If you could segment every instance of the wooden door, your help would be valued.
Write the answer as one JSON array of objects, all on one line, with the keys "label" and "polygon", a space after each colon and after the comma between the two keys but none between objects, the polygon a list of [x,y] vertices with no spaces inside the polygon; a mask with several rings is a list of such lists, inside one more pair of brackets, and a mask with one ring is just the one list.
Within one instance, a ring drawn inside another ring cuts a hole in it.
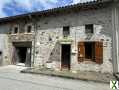
[{"label": "wooden door", "polygon": [[61,63],[62,69],[69,69],[70,71],[70,52],[71,46],[69,45],[62,45],[62,52]]}]

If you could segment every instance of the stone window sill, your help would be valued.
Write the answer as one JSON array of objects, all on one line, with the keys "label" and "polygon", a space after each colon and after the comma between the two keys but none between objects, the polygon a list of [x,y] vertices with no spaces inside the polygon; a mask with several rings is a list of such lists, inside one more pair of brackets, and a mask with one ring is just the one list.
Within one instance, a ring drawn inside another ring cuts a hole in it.
[{"label": "stone window sill", "polygon": [[15,33],[17,34],[10,34],[13,35],[18,35],[20,33]]},{"label": "stone window sill", "polygon": [[23,33],[26,34],[34,34],[32,33]]},{"label": "stone window sill", "polygon": [[97,63],[93,61],[87,60],[88,61],[79,62],[80,65],[81,63],[84,64],[97,64]]}]

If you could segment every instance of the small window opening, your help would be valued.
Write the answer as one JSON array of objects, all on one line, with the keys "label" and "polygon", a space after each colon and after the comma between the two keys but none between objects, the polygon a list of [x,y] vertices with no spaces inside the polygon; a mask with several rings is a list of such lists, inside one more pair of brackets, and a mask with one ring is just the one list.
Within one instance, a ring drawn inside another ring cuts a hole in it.
[{"label": "small window opening", "polygon": [[66,37],[70,35],[70,27],[68,26],[64,26],[63,29],[63,36]]},{"label": "small window opening", "polygon": [[52,41],[52,39],[50,35],[49,37],[49,41]]},{"label": "small window opening", "polygon": [[29,25],[27,28],[27,33],[31,33],[32,28],[33,27]]},{"label": "small window opening", "polygon": [[0,51],[0,57],[2,55],[2,51]]},{"label": "small window opening", "polygon": [[18,33],[18,27],[14,27],[14,32],[15,34]]},{"label": "small window opening", "polygon": [[88,34],[93,34],[94,32],[93,24],[88,24],[86,25],[85,26],[85,33]]}]

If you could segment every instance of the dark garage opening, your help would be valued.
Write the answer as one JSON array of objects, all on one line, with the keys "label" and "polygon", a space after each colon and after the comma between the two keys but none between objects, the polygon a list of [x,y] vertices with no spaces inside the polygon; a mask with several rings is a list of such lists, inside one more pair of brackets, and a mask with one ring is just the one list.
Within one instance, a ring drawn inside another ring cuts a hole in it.
[{"label": "dark garage opening", "polygon": [[30,67],[31,65],[31,49],[32,45],[31,47],[32,43],[30,42],[17,42],[13,43],[14,48],[13,49],[13,59],[12,60],[13,64],[18,64],[19,66],[19,63],[24,63],[26,67],[27,66]]},{"label": "dark garage opening", "polygon": [[62,52],[61,63],[62,69],[66,69],[70,70],[70,54],[71,46],[69,45],[64,45],[66,44],[62,45],[62,50],[61,54]]},{"label": "dark garage opening", "polygon": [[25,63],[26,62],[26,58],[27,48],[25,47],[18,47],[16,48],[17,52],[19,61],[19,63]]}]

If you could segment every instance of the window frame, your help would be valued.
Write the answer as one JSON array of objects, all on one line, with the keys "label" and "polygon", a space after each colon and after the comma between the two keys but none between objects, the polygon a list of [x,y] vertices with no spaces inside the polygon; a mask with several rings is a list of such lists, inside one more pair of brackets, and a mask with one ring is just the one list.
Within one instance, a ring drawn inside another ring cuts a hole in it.
[{"label": "window frame", "polygon": [[[12,28],[12,32],[11,30],[12,33],[10,33],[15,35],[19,33],[19,25],[14,25]],[[17,32],[15,32],[15,28],[17,28]]]},{"label": "window frame", "polygon": [[[70,36],[70,26],[63,26],[63,37],[67,37]],[[69,32],[66,32],[67,31]]]},{"label": "window frame", "polygon": [[[85,34],[94,34],[94,24],[85,24]],[[87,30],[88,30],[88,31],[87,32]],[[89,30],[90,30],[90,31],[89,32]]]},{"label": "window frame", "polygon": [[[27,24],[25,27],[25,33],[27,34],[31,34],[33,31],[33,25],[31,24]],[[29,25],[31,27],[31,31],[29,33],[28,30]]]},{"label": "window frame", "polygon": [[[99,64],[103,64],[103,51],[104,53],[103,46],[103,42],[101,41],[94,41],[90,43],[94,43],[94,50],[95,54],[94,52],[94,57],[91,58],[93,59],[90,59],[90,62],[96,62],[94,63],[101,65]],[[86,50],[85,45],[85,43],[88,43],[84,41],[81,42],[78,42],[78,63],[80,63],[86,61],[85,58],[86,60],[85,52],[85,48]]]}]

